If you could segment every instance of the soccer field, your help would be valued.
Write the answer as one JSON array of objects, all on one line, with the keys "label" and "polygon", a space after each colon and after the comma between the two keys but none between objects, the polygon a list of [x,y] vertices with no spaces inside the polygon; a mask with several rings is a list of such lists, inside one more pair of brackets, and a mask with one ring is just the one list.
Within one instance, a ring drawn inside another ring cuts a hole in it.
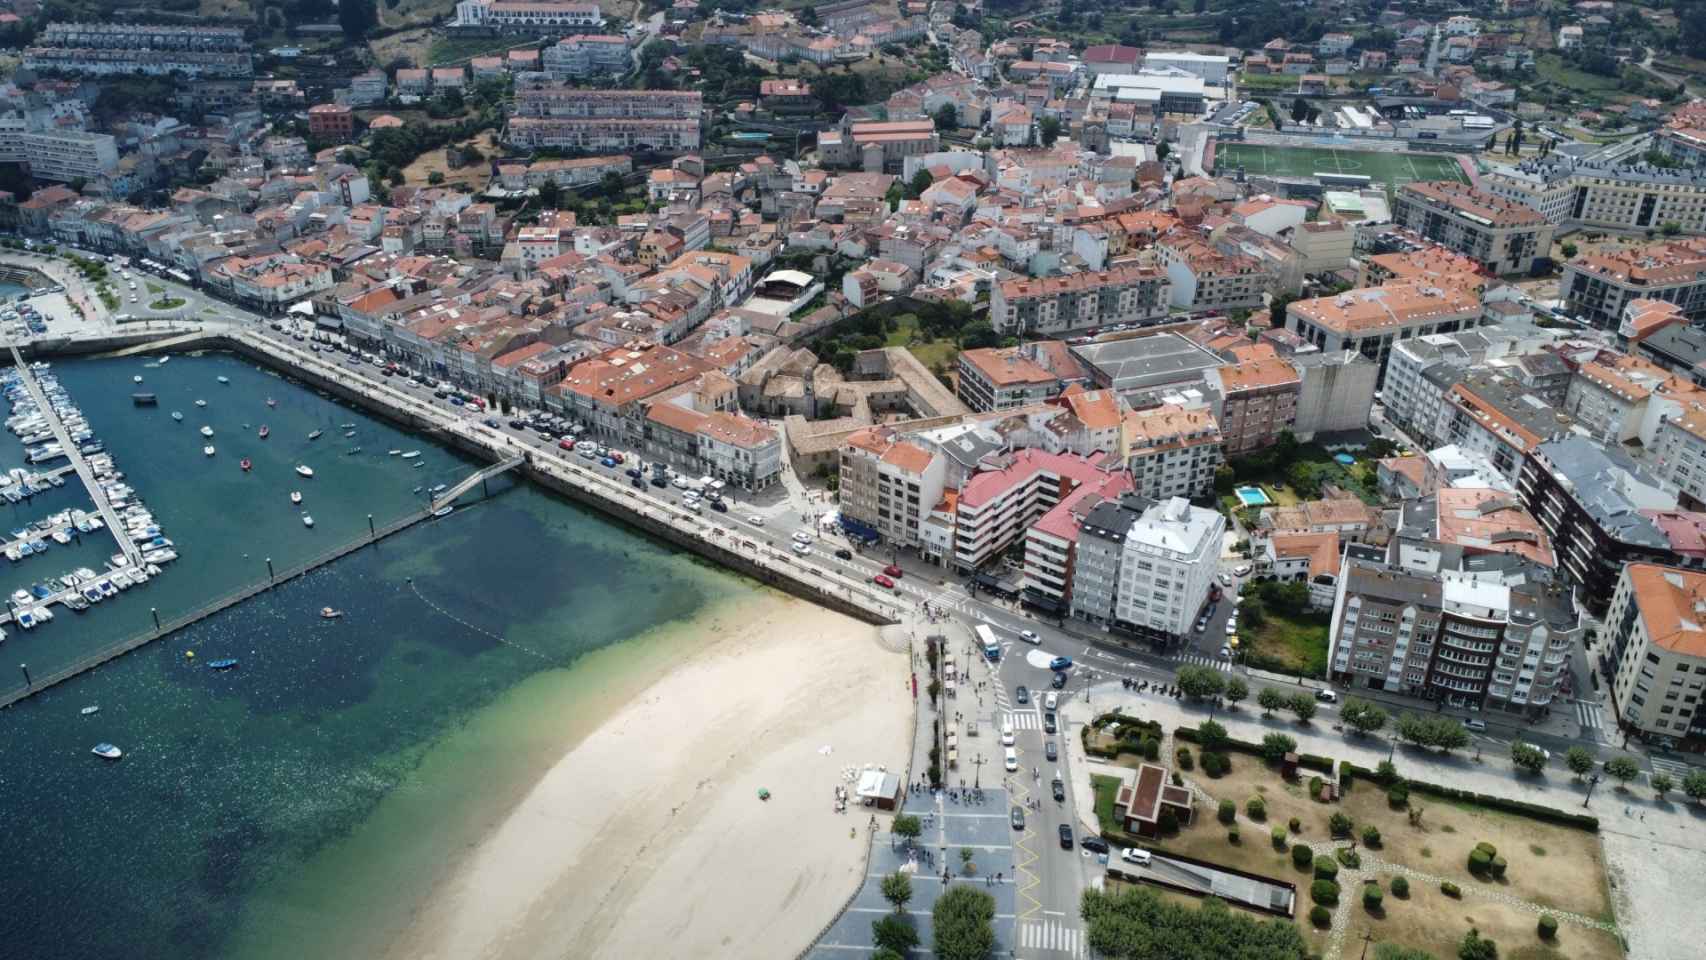
[{"label": "soccer field", "polygon": [[1375,183],[1384,185],[1390,197],[1402,183],[1421,180],[1450,180],[1463,182],[1467,179],[1455,156],[1429,154],[1373,152],[1323,147],[1292,147],[1236,142],[1220,142],[1215,145],[1215,173],[1222,175],[1229,174],[1242,164],[1247,175],[1311,176],[1319,172],[1367,176]]}]

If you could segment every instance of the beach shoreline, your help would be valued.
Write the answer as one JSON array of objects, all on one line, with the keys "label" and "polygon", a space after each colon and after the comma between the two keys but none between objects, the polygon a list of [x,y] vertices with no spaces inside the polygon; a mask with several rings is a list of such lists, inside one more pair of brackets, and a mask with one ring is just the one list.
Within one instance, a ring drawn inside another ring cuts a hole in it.
[{"label": "beach shoreline", "polygon": [[833,790],[849,769],[876,762],[899,772],[909,756],[912,714],[907,655],[879,644],[878,629],[788,596],[767,593],[763,602],[723,605],[701,623],[705,642],[568,749],[519,802],[446,870],[384,955],[399,958],[717,955],[783,954],[804,949],[862,880],[869,811],[853,803],[844,815],[833,812]]}]

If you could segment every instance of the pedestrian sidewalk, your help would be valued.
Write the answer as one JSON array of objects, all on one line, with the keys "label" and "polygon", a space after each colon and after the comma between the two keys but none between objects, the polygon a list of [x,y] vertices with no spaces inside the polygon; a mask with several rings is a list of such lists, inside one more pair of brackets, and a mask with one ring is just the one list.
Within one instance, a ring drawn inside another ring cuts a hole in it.
[{"label": "pedestrian sidewalk", "polygon": [[1581,714],[1566,701],[1549,716],[1534,720],[1522,716],[1495,711],[1471,712],[1454,709],[1441,710],[1437,702],[1378,690],[1338,687],[1319,680],[1250,668],[1245,670],[1251,682],[1310,690],[1330,689],[1341,698],[1354,697],[1381,705],[1390,711],[1429,714],[1442,712],[1459,720],[1478,719],[1486,723],[1490,731],[1507,732],[1514,737],[1526,733],[1538,733],[1569,740],[1579,739],[1584,733]]}]

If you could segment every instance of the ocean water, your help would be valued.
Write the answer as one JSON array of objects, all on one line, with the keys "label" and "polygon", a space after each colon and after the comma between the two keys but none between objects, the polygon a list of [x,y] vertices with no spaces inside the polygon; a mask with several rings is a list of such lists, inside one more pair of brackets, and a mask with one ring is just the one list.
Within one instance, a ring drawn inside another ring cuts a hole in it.
[{"label": "ocean water", "polygon": [[[694,618],[752,597],[759,588],[521,484],[511,488],[402,533],[0,712],[0,956],[87,957],[368,956],[405,920],[408,907],[562,749],[693,643]],[[304,559],[412,507],[417,486],[454,482],[477,465],[226,355],[207,355],[150,367],[140,360],[67,362],[53,368],[183,556],[158,579],[81,614],[57,609],[55,621],[29,633],[9,632],[0,662],[41,672],[148,625],[153,607],[165,618],[263,574],[268,555],[278,567]],[[0,569],[5,591],[103,559],[117,548],[94,537]],[[12,526],[87,500],[71,484],[14,509]],[[287,498],[301,488],[317,525],[307,531]],[[121,745],[125,758],[109,764],[88,752],[100,740]],[[18,443],[0,435],[0,467],[21,459]],[[159,393],[158,409],[132,407],[133,389]],[[422,450],[420,470],[385,452],[394,448]],[[201,456],[201,423],[214,427],[215,458]],[[202,665],[221,656],[240,659],[238,669],[217,673]],[[314,466],[314,480],[296,478],[295,463]],[[340,620],[319,619],[323,605],[344,611]],[[253,436],[262,421],[273,430],[267,442]]]}]

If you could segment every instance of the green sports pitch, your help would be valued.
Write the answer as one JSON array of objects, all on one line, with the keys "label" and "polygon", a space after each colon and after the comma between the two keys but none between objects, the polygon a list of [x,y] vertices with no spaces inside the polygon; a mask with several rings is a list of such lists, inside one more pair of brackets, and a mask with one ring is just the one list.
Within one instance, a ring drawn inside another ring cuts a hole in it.
[{"label": "green sports pitch", "polygon": [[1439,180],[1468,181],[1455,156],[1433,154],[1378,152],[1325,147],[1298,147],[1236,142],[1218,142],[1215,148],[1215,172],[1220,175],[1230,174],[1242,165],[1247,175],[1265,175],[1309,177],[1319,173],[1333,173],[1369,177],[1372,183],[1384,185],[1390,197],[1399,185],[1412,181]]}]

